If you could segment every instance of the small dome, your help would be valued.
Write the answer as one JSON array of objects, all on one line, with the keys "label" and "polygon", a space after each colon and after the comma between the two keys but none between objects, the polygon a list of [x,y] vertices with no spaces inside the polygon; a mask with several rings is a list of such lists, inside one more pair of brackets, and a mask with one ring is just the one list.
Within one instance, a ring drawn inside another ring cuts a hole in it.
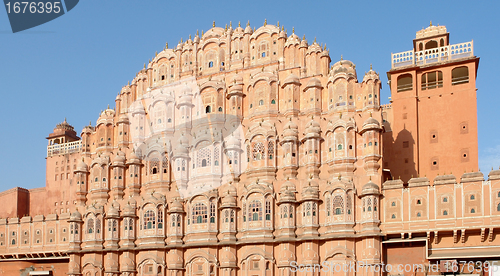
[{"label": "small dome", "polygon": [[286,137],[298,137],[298,125],[295,123],[290,118],[290,121],[284,126],[283,131],[283,136]]},{"label": "small dome", "polygon": [[380,124],[377,120],[372,117],[371,117],[365,121],[363,125],[363,126],[373,124],[379,126],[380,126]]},{"label": "small dome", "polygon": [[372,68],[370,65],[370,70],[366,73],[365,74],[364,79],[363,77],[363,82],[366,82],[370,80],[380,80],[379,75],[379,74],[372,70]]},{"label": "small dome", "polygon": [[379,187],[374,183],[370,180],[369,182],[364,185],[363,184],[362,191],[361,195],[375,194],[379,194]]},{"label": "small dome", "polygon": [[287,84],[296,84],[300,85],[300,80],[295,74],[291,73],[283,82],[282,88],[283,87]]},{"label": "small dome", "polygon": [[107,213],[106,212],[106,217],[119,217],[119,204],[117,202],[113,202],[110,207]]},{"label": "small dome", "polygon": [[331,76],[336,77],[336,75],[345,75],[349,77],[357,78],[356,69],[355,71],[355,66],[351,61],[345,60],[341,60],[337,62],[331,67],[330,74]]},{"label": "small dome", "polygon": [[303,47],[307,48],[308,46],[307,40],[305,39],[303,39],[300,44],[301,49]]},{"label": "small dome", "polygon": [[305,89],[306,88],[313,87],[317,87],[321,88],[322,86],[321,81],[318,79],[314,77],[315,78],[311,78],[306,85]]},{"label": "small dome", "polygon": [[82,217],[80,213],[77,210],[70,215],[70,220],[73,221],[80,221]]},{"label": "small dome", "polygon": [[88,167],[86,163],[84,162],[83,157],[81,161],[77,166],[77,167],[76,171],[85,172],[89,171],[88,170]]},{"label": "small dome", "polygon": [[233,196],[229,193],[227,193],[222,199],[221,203],[221,208],[234,207],[238,206],[237,205],[235,197]]},{"label": "small dome", "polygon": [[245,34],[252,34],[253,32],[252,28],[251,28],[249,23],[248,23],[244,31]]},{"label": "small dome", "polygon": [[136,154],[135,151],[132,151],[129,156],[127,164],[140,164],[141,162],[139,158]]},{"label": "small dome", "polygon": [[118,123],[129,123],[129,119],[127,115],[124,113],[120,115],[118,121]]},{"label": "small dome", "polygon": [[113,165],[116,166],[124,165],[125,161],[125,155],[120,149],[114,157],[113,160]]},{"label": "small dome", "polygon": [[319,192],[317,187],[316,186],[312,186],[310,181],[309,186],[306,186],[302,193],[302,196],[303,200],[315,200],[319,199]]},{"label": "small dome", "polygon": [[180,213],[184,212],[184,209],[182,203],[177,199],[179,198],[175,198],[170,205],[169,212],[173,212]]},{"label": "small dome", "polygon": [[230,135],[226,143],[227,148],[233,148],[235,147],[240,148],[240,140],[236,137],[234,135]]},{"label": "small dome", "polygon": [[321,128],[319,122],[318,122],[313,119],[310,119],[312,120],[308,122],[305,129],[307,135],[308,134],[317,134],[321,132]]},{"label": "small dome", "polygon": [[290,45],[299,45],[300,43],[300,39],[295,33],[291,33],[293,34],[291,35],[287,38],[286,44],[285,42],[285,47],[289,46]]}]

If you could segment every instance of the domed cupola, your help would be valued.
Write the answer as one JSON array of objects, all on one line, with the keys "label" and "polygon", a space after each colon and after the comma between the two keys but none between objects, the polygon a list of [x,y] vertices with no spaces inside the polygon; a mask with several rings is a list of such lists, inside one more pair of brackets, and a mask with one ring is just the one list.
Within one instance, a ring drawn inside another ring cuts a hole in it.
[{"label": "domed cupola", "polygon": [[75,173],[77,172],[81,172],[86,173],[88,172],[88,165],[85,163],[83,157],[82,159],[78,164],[76,168]]},{"label": "domed cupola", "polygon": [[379,74],[372,69],[372,65],[370,65],[370,70],[364,75],[363,82],[366,82],[370,80],[376,81],[380,81]]},{"label": "domed cupola", "polygon": [[284,140],[282,141],[295,140],[298,136],[298,125],[290,118],[289,122],[284,126],[283,131],[283,136]]},{"label": "domed cupola", "polygon": [[361,196],[370,195],[380,195],[379,188],[375,183],[373,183],[370,179],[369,182],[364,185],[363,184]]},{"label": "domed cupola", "polygon": [[302,194],[302,201],[308,201],[310,200],[315,201],[319,200],[319,194],[318,185],[317,183],[313,181],[309,181],[308,185],[303,189]]},{"label": "domed cupola", "polygon": [[296,188],[294,183],[288,180],[281,186],[281,188],[279,194],[279,204],[284,203],[294,203],[296,202],[296,198],[295,194],[296,192]]},{"label": "domed cupola", "polygon": [[366,131],[371,130],[375,130],[379,131],[381,130],[380,123],[374,118],[373,118],[370,113],[370,116],[363,124],[360,134],[362,134]]},{"label": "domed cupola", "polygon": [[341,77],[348,79],[352,78],[357,79],[357,76],[355,68],[356,66],[350,61],[341,59],[341,60],[337,62],[331,67],[330,74],[330,80],[333,81],[338,78]]},{"label": "domed cupola", "polygon": [[250,34],[250,36],[253,32],[252,28],[250,26],[250,22],[248,22],[244,31],[245,34]]},{"label": "domed cupola", "polygon": [[305,38],[305,36],[304,36],[300,43],[300,48],[308,48],[309,45],[308,44],[307,40]]},{"label": "domed cupola", "polygon": [[237,207],[237,205],[235,197],[228,191],[224,194],[222,200],[221,199],[221,204],[220,208],[233,208]]},{"label": "domed cupola", "polygon": [[141,160],[139,158],[136,154],[135,151],[132,151],[129,156],[127,163],[127,165],[134,164],[139,165],[141,164]]},{"label": "domed cupola", "polygon": [[82,217],[81,213],[77,212],[79,211],[77,210],[71,214],[70,217],[70,222],[74,221],[77,222],[82,221]]},{"label": "domed cupola", "polygon": [[125,162],[125,153],[123,153],[120,149],[114,157],[112,162],[112,166],[124,166]]},{"label": "domed cupola", "polygon": [[294,32],[294,30],[292,34],[292,35],[289,36],[285,44],[285,47],[287,47],[291,45],[300,45],[301,40],[300,39]]},{"label": "domed cupola", "polygon": [[182,204],[180,200],[176,197],[172,202],[169,207],[169,213],[184,213],[184,209]]},{"label": "domed cupola", "polygon": [[321,130],[320,123],[313,119],[306,124],[305,131],[305,138],[319,137]]},{"label": "domed cupola", "polygon": [[300,85],[300,80],[295,74],[291,73],[283,82],[283,85],[281,86],[284,86],[288,84],[295,84]]},{"label": "domed cupola", "polygon": [[234,30],[234,34],[242,34],[244,33],[244,29],[241,27],[241,23],[238,23],[238,27]]}]

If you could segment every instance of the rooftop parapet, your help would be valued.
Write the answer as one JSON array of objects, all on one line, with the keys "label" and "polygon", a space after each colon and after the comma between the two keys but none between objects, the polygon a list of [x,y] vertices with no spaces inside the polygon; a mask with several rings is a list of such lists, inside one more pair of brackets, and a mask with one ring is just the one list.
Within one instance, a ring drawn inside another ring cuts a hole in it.
[{"label": "rooftop parapet", "polygon": [[456,177],[453,175],[442,175],[434,178],[433,184],[436,185],[454,184],[456,184]]},{"label": "rooftop parapet", "polygon": [[408,182],[408,186],[411,187],[415,187],[430,186],[430,182],[428,178],[426,177],[421,177],[417,178],[411,178]]},{"label": "rooftop parapet", "polygon": [[484,175],[480,172],[472,172],[470,173],[464,173],[461,178],[461,183],[476,182],[480,181],[484,181]]},{"label": "rooftop parapet", "polygon": [[444,46],[430,49],[426,49],[421,51],[415,51],[413,50],[396,53],[391,54],[391,69],[409,66],[422,66],[441,62],[445,62],[463,58],[474,57],[473,44],[473,40],[467,42]]},{"label": "rooftop parapet", "polygon": [[399,189],[403,188],[404,183],[403,182],[401,179],[396,179],[398,180],[389,180],[385,181],[382,185],[382,190],[393,189]]},{"label": "rooftop parapet", "polygon": [[498,169],[496,170],[492,170],[488,175],[488,180],[496,180],[500,179],[500,170]]}]

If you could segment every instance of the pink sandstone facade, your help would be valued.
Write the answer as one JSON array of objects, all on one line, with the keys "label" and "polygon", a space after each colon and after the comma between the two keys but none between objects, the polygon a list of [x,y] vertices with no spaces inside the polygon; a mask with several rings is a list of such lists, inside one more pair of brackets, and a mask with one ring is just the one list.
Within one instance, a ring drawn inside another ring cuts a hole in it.
[{"label": "pink sandstone facade", "polygon": [[[139,275],[202,276],[383,275],[430,275],[453,274],[453,265],[461,261],[479,262],[472,266],[458,263],[459,274],[489,275],[480,266],[485,263],[500,260],[500,170],[491,171],[486,180],[478,168],[476,91],[475,80],[479,58],[474,56],[472,42],[451,45],[445,26],[431,26],[417,33],[413,50],[392,55],[392,68],[388,73],[392,95],[391,104],[380,106],[380,75],[371,69],[358,81],[356,67],[352,62],[341,59],[332,65],[328,51],[315,41],[311,44],[280,26],[266,24],[258,29],[237,27],[213,28],[170,49],[166,47],[154,57],[116,97],[115,108],[102,111],[95,126],[85,126],[79,137],[65,119],[48,137],[46,187],[29,190],[16,188],[1,193],[0,230],[0,275],[134,276]],[[327,264],[358,264],[358,271],[325,269]],[[398,264],[423,265],[423,270],[396,271]],[[241,126],[241,134],[223,134],[228,125]],[[383,263],[393,266],[393,271],[375,271],[374,267]],[[323,265],[323,271],[311,269]]]}]

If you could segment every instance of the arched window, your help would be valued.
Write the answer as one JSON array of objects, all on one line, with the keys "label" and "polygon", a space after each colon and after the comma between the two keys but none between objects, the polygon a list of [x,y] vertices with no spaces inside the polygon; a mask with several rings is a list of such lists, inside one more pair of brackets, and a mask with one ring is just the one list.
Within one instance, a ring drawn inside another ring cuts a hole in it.
[{"label": "arched window", "polygon": [[266,202],[266,207],[265,211],[266,215],[266,219],[267,221],[271,220],[271,203],[269,199],[267,199]]},{"label": "arched window", "polygon": [[211,202],[210,205],[210,223],[215,223],[215,219],[216,213],[215,203]]},{"label": "arched window", "polygon": [[337,147],[338,150],[342,150],[343,149],[343,145],[341,144],[340,143]]},{"label": "arched window", "polygon": [[264,145],[262,142],[258,142],[253,144],[253,160],[260,160],[264,158]]},{"label": "arched window", "polygon": [[96,225],[95,223],[96,233],[99,234],[100,234],[101,230],[100,232],[101,227],[101,223],[100,219],[96,219]]},{"label": "arched window", "polygon": [[397,79],[397,92],[399,92],[408,91],[413,89],[413,85],[412,76],[411,74],[406,74],[399,76]]},{"label": "arched window", "polygon": [[259,100],[259,106],[261,106],[265,103],[264,102],[263,100]]},{"label": "arched window", "polygon": [[162,229],[163,227],[163,210],[161,208],[163,207],[159,207],[158,210],[158,217],[157,221],[158,229]]},{"label": "arched window", "polygon": [[419,211],[417,214],[417,217],[421,217],[421,213]]},{"label": "arched window", "polygon": [[500,211],[500,202],[497,206],[497,211]]},{"label": "arched window", "polygon": [[464,66],[460,67],[458,67],[453,69],[452,72],[452,85],[457,85],[467,83],[469,82],[469,74],[468,67]]},{"label": "arched window", "polygon": [[443,75],[441,71],[435,71],[433,72],[429,72],[422,75],[421,80],[421,84],[422,90],[431,89],[433,89],[443,87]]},{"label": "arched window", "polygon": [[395,214],[392,214],[391,218],[394,219],[396,218]]},{"label": "arched window", "polygon": [[444,216],[447,216],[448,214],[447,210],[444,210],[443,213]]},{"label": "arched window", "polygon": [[274,143],[273,141],[269,141],[268,144],[268,153],[269,159],[273,159],[274,151]]},{"label": "arched window", "polygon": [[475,196],[473,195],[471,195],[470,198],[470,200],[475,200]]},{"label": "arched window", "polygon": [[205,109],[205,112],[208,113],[206,114],[211,113],[211,106],[209,105],[207,105]]},{"label": "arched window", "polygon": [[224,111],[223,110],[222,107],[219,107],[218,110],[220,112]]},{"label": "arched window", "polygon": [[497,195],[497,197],[499,197],[500,199],[500,190]]},{"label": "arched window", "polygon": [[144,229],[154,229],[156,225],[156,220],[155,213],[153,210],[149,210],[145,212],[143,218],[143,225]]},{"label": "arched window", "polygon": [[393,201],[391,204],[392,207],[395,207],[396,206],[396,202]]},{"label": "arched window", "polygon": [[130,219],[129,220],[129,226],[128,230],[133,230],[133,226],[134,222],[132,218]]},{"label": "arched window", "polygon": [[471,213],[475,213],[475,209],[473,207],[470,212]]},{"label": "arched window", "polygon": [[328,216],[332,215],[331,214],[331,207],[330,202],[330,198],[328,195],[325,197],[327,217]]},{"label": "arched window", "polygon": [[88,218],[87,225],[87,232],[88,234],[92,234],[94,231],[94,220],[90,218],[89,220]]},{"label": "arched window", "polygon": [[447,197],[443,197],[443,201],[444,203],[448,202],[448,201]]},{"label": "arched window", "polygon": [[275,99],[272,99],[271,102],[271,104],[275,104],[276,103]]},{"label": "arched window", "polygon": [[333,199],[332,206],[333,204],[333,210],[335,211],[335,215],[339,215],[343,214],[344,204],[343,199],[341,195],[335,195]]},{"label": "arched window", "polygon": [[260,201],[258,200],[253,200],[249,205],[249,221],[258,221],[262,220],[262,205]]},{"label": "arched window", "polygon": [[425,45],[425,49],[430,49],[439,47],[438,46],[438,45],[437,41],[431,40],[432,41],[428,41]]},{"label": "arched window", "polygon": [[213,61],[211,61],[208,63],[208,67],[211,68],[213,67]]},{"label": "arched window", "polygon": [[193,224],[206,223],[207,223],[208,214],[207,210],[207,206],[203,203],[197,203],[193,205],[192,210],[192,216]]}]

